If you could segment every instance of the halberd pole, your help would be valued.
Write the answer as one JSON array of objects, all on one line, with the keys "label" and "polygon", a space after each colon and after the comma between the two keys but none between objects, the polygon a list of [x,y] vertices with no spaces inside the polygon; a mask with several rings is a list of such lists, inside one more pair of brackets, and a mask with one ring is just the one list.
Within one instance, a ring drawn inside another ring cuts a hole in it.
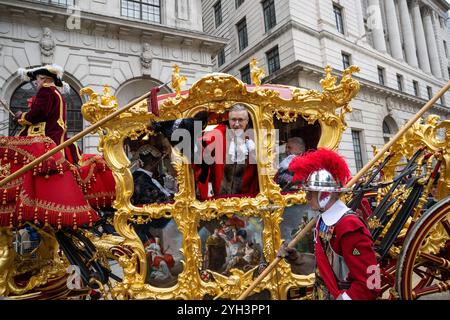
[{"label": "halberd pole", "polygon": [[[350,188],[361,178],[363,174],[375,164],[389,149],[418,119],[434,105],[438,99],[450,89],[450,82],[448,82],[432,99],[428,101],[416,115],[407,122],[387,144],[376,154],[374,158],[365,165],[346,185],[346,188]],[[244,300],[256,287],[274,268],[282,259],[281,257],[276,257],[268,266],[252,283],[241,295],[237,300]],[[288,245],[288,248],[294,248],[297,243],[312,229],[317,219],[312,219],[297,235]]]}]

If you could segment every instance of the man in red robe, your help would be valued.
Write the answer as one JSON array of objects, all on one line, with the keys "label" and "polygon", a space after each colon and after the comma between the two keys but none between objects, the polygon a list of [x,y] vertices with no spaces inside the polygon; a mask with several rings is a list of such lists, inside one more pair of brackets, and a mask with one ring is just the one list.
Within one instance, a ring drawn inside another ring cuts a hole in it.
[{"label": "man in red robe", "polygon": [[[294,173],[293,181],[301,181],[303,189],[307,191],[307,200],[312,209],[318,211],[319,215],[317,221],[315,232],[316,279],[314,289],[314,298],[319,299],[360,300],[369,300],[376,299],[380,290],[380,273],[373,245],[373,239],[363,219],[348,208],[340,199],[340,193],[345,191],[343,186],[350,180],[350,173],[346,162],[335,152],[323,148],[294,159],[288,169]],[[283,246],[278,254],[286,259],[291,265],[297,265],[301,263],[301,258],[297,251]]]},{"label": "man in red robe", "polygon": [[[49,137],[58,145],[62,144],[67,139],[67,130],[66,119],[67,113],[65,101],[57,87],[63,87],[63,83],[61,79],[63,73],[62,68],[56,65],[46,65],[46,66],[30,69],[29,70],[21,69],[18,72],[24,80],[32,81],[36,81],[37,88],[37,93],[31,104],[29,111],[25,112],[18,111],[15,116],[19,124],[23,126],[19,136],[31,136],[44,135]],[[73,144],[64,150],[64,155],[67,160],[72,163],[77,163],[80,158],[80,154],[78,148]]]},{"label": "man in red robe", "polygon": [[[221,123],[211,131],[204,134],[203,139],[204,147],[202,155],[203,164],[200,166],[195,166],[198,191],[200,200],[204,200],[210,197],[233,195],[244,196],[254,196],[259,192],[255,142],[247,135],[246,129],[248,128],[249,116],[247,109],[242,105],[237,104],[233,106],[229,113],[229,127]],[[210,182],[212,190],[208,187]]]}]

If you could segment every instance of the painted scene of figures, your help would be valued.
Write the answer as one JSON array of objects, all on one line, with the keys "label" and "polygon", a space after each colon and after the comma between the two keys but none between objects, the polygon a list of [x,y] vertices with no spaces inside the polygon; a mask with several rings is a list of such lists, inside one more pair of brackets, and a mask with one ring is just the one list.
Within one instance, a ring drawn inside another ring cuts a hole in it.
[{"label": "painted scene of figures", "polygon": [[176,223],[171,219],[160,218],[144,224],[138,224],[134,225],[135,230],[143,244],[146,254],[148,268],[146,282],[154,286],[166,288],[175,285],[179,274],[184,270],[181,262],[184,258],[180,250],[182,245],[182,236],[177,227]]},{"label": "painted scene of figures", "polygon": [[265,263],[262,250],[262,234],[263,226],[261,218],[252,217],[251,218],[235,216],[231,217],[224,217],[214,220],[201,222],[201,226],[199,232],[202,244],[203,262],[203,269],[214,271],[229,276],[233,268],[241,270],[245,272],[250,270]]}]

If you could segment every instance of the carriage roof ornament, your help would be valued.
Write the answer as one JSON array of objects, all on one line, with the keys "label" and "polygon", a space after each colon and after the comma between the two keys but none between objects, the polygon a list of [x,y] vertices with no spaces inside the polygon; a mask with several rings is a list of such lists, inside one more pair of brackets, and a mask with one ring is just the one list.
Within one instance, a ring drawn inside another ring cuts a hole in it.
[{"label": "carriage roof ornament", "polygon": [[256,58],[254,56],[251,60],[250,64],[251,70],[251,77],[253,82],[257,87],[261,85],[262,81],[262,78],[264,78],[266,74],[263,68],[257,66],[258,62]]}]

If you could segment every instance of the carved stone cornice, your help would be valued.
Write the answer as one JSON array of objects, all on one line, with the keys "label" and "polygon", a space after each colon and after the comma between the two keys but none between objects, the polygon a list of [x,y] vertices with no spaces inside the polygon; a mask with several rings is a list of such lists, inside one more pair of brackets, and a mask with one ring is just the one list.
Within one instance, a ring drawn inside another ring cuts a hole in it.
[{"label": "carved stone cornice", "polygon": [[[117,17],[101,15],[94,13],[82,11],[82,20],[83,26],[85,23],[89,24],[93,22],[94,27],[97,23],[109,26],[116,26],[123,31],[129,29],[131,34],[138,37],[145,33],[152,33],[170,36],[179,39],[180,44],[184,39],[191,39],[198,44],[202,41],[212,42],[216,46],[225,46],[229,40],[207,34],[202,32],[176,28],[163,25],[148,23],[134,20],[130,20],[125,17]],[[40,13],[53,14],[55,18],[59,16],[64,18],[64,22],[69,15],[66,8],[46,5],[46,3],[21,1],[10,1],[0,0],[0,5],[4,4],[8,6],[9,15],[13,12],[21,12],[27,16]],[[0,12],[1,17],[4,13]]]},{"label": "carved stone cornice", "polygon": [[411,3],[411,4],[413,7],[417,6],[421,6],[423,3],[423,1],[421,0],[412,0]]},{"label": "carved stone cornice", "polygon": [[427,16],[431,16],[433,14],[434,10],[430,6],[426,5],[425,4],[422,8],[422,10],[424,17]]}]

